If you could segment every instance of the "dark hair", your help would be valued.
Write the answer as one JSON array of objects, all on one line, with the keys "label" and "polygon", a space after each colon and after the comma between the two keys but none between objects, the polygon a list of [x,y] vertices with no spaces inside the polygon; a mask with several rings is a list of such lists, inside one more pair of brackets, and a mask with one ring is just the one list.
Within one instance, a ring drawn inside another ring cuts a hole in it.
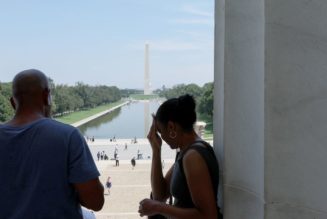
[{"label": "dark hair", "polygon": [[162,104],[157,111],[156,116],[157,120],[161,123],[166,126],[169,120],[170,121],[175,122],[179,124],[185,131],[191,131],[193,130],[193,126],[196,120],[196,115],[195,108],[196,106],[194,98],[191,95],[187,94],[181,96],[177,98],[173,98],[169,99]]}]

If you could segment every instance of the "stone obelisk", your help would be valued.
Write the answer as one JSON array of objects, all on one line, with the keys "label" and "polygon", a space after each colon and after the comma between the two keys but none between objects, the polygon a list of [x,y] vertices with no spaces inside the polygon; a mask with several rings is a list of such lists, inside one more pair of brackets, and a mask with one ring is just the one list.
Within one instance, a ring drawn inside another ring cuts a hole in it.
[{"label": "stone obelisk", "polygon": [[149,45],[147,42],[145,45],[145,62],[144,79],[144,95],[147,95],[151,94],[150,87],[149,70]]}]

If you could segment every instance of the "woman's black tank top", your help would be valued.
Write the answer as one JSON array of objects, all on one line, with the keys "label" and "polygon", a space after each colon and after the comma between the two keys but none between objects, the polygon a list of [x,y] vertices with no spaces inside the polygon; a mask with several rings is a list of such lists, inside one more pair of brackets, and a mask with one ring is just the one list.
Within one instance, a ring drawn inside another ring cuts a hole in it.
[{"label": "woman's black tank top", "polygon": [[183,157],[187,150],[193,149],[197,151],[204,159],[207,165],[210,175],[212,183],[216,201],[217,204],[217,198],[219,178],[219,168],[217,160],[213,150],[211,146],[206,141],[198,140],[193,143],[184,153],[180,153],[177,157],[173,170],[171,183],[170,187],[171,193],[174,198],[174,205],[178,207],[185,208],[193,208],[195,207],[192,201],[191,195],[187,184],[186,179],[184,172],[183,165]]}]

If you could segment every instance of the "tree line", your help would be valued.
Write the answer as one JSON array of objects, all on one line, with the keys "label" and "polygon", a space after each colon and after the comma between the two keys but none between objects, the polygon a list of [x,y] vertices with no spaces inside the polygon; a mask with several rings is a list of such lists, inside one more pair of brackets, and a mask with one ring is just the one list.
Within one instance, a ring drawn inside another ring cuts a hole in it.
[{"label": "tree line", "polygon": [[[52,114],[55,116],[59,116],[76,111],[93,108],[101,105],[118,101],[123,97],[129,97],[129,95],[143,92],[136,89],[120,89],[115,86],[107,86],[103,85],[93,86],[79,82],[72,86],[60,84],[57,85],[49,78],[52,97]],[[197,103],[197,110],[200,115],[204,115],[210,119],[212,119],[213,109],[213,83],[210,82],[201,87],[195,84],[180,84],[167,89],[164,85],[160,90],[159,88],[153,92],[166,99],[179,96],[187,93],[193,96]],[[0,123],[8,120],[13,116],[14,112],[10,104],[9,100],[12,95],[11,90],[12,83],[0,83]]]},{"label": "tree line", "polygon": [[213,113],[213,82],[210,82],[205,84],[201,87],[195,84],[182,84],[176,85],[171,88],[167,88],[164,86],[160,89],[155,90],[154,92],[158,94],[159,96],[167,98],[167,99],[177,97],[185,94],[189,94],[193,96],[195,98],[197,105],[197,111],[200,116],[203,116],[209,119],[209,120],[212,119]]},{"label": "tree line", "polygon": [[14,113],[14,111],[10,104],[9,100],[12,95],[11,87],[11,83],[0,83],[0,122],[2,122],[6,121],[10,119]]},{"label": "tree line", "polygon": [[[53,80],[49,79],[50,83],[51,92],[52,100],[52,115],[59,116],[76,111],[88,109],[96,107],[102,105],[110,103],[115,102],[121,99],[121,94],[119,89],[115,86],[104,86],[106,85],[92,86],[88,85],[81,82],[76,83],[75,86],[61,85],[63,84],[55,85]],[[9,120],[13,116],[14,112],[10,104],[9,100],[12,95],[11,87],[11,83],[0,83],[0,123]]]},{"label": "tree line", "polygon": [[115,102],[121,99],[120,90],[115,86],[104,86],[106,85],[92,86],[88,85],[81,82],[77,82],[75,86],[61,85],[53,86],[51,89],[51,93],[53,98],[52,107],[52,114],[55,116],[60,116],[63,114],[71,112],[93,108],[102,105],[110,103]]}]

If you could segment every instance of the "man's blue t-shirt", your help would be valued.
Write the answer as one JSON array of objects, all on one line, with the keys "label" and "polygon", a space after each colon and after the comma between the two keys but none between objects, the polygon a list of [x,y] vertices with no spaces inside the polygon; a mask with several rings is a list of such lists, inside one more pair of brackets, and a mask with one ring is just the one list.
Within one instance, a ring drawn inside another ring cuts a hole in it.
[{"label": "man's blue t-shirt", "polygon": [[82,218],[81,208],[75,191],[72,184],[77,183],[82,183],[96,178],[100,175],[96,167],[87,144],[85,140],[78,130],[71,126],[63,124],[53,120],[44,118],[23,126],[17,127],[5,125],[0,125],[0,219],[72,219],[78,219]]}]

